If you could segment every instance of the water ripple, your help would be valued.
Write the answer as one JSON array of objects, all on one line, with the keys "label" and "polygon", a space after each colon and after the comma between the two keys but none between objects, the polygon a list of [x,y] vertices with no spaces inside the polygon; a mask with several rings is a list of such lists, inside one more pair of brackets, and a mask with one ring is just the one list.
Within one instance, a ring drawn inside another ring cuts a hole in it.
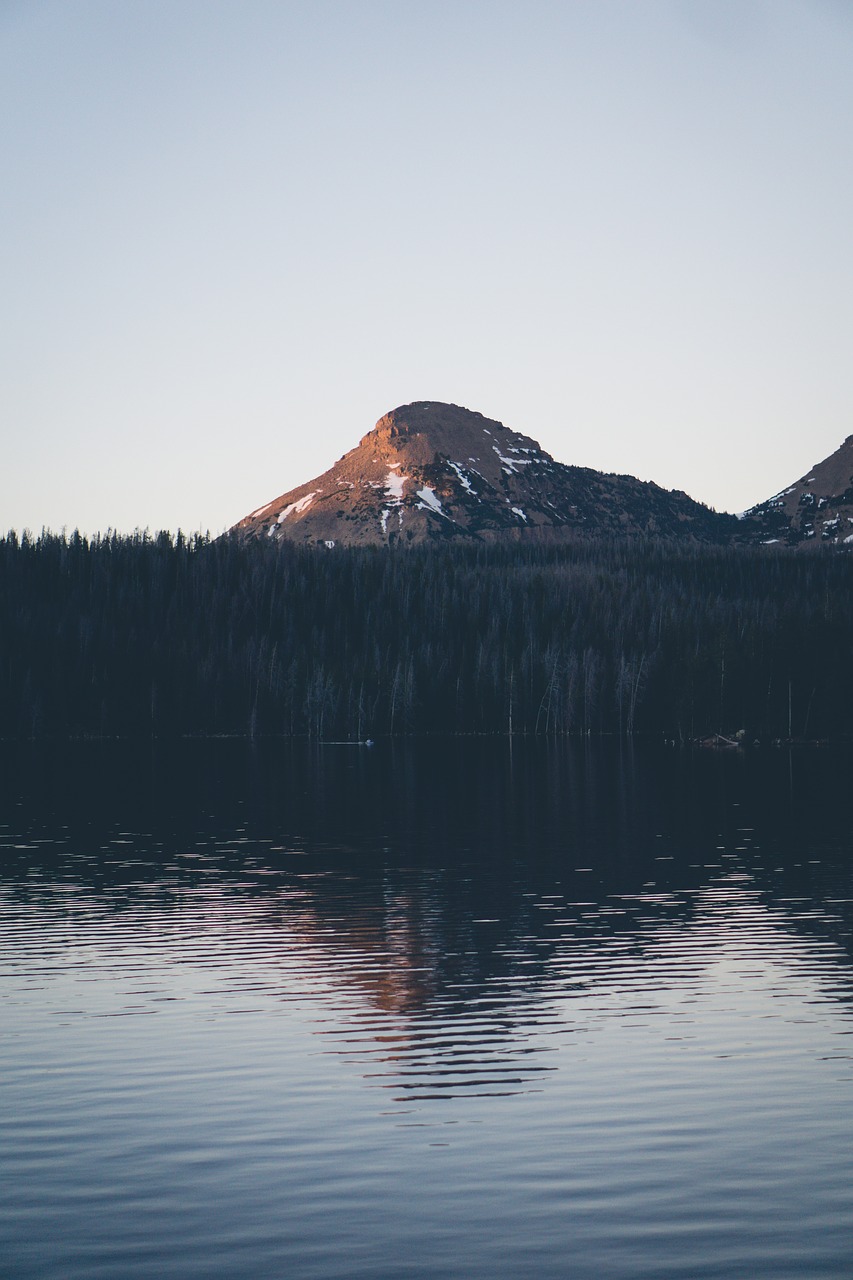
[{"label": "water ripple", "polygon": [[[328,794],[295,832],[236,810],[225,820],[190,791],[182,821],[133,821],[138,796],[98,830],[20,806],[6,812],[0,870],[0,1143],[0,1263],[20,1280],[159,1275],[336,1277],[429,1276],[588,1278],[846,1276],[853,1228],[853,1106],[853,893],[849,849],[829,825],[789,849],[786,831],[747,817],[748,790],[734,824],[728,792],[707,803],[708,826],[688,837],[645,808],[650,790],[622,780],[622,803],[635,844],[587,825],[583,843],[555,799],[553,847],[526,841],[514,817],[502,846],[488,814],[489,846],[478,850],[466,814],[426,851],[398,832],[346,840],[313,840],[311,827],[328,821]],[[677,790],[666,776],[653,784],[671,797]],[[404,767],[394,786],[415,785]]]}]

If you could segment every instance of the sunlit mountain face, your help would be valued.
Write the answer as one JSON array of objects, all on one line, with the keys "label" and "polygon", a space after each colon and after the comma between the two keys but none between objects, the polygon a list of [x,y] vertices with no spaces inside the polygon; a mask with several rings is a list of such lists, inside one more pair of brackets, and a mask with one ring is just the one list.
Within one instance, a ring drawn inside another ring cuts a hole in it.
[{"label": "sunlit mountain face", "polygon": [[655,484],[556,462],[534,439],[512,431],[497,421],[458,406],[434,402],[418,402],[392,410],[357,445],[324,474],[280,495],[241,520],[233,529],[240,537],[326,546],[415,544],[448,541],[561,542],[583,534],[653,535],[723,543],[740,529],[734,517],[717,514],[678,491],[666,491]]}]

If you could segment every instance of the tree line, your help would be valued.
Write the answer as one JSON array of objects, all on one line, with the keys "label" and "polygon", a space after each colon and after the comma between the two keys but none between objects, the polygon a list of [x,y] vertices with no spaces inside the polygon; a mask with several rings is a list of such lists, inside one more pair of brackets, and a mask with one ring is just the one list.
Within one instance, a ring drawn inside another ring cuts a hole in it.
[{"label": "tree line", "polygon": [[743,730],[750,739],[847,736],[853,711],[853,600],[850,557],[843,553],[792,554],[774,549],[720,548],[640,540],[582,540],[567,546],[454,546],[404,550],[247,545],[235,539],[146,533],[87,537],[45,534],[0,539],[0,736],[8,738],[99,735],[172,736],[187,734],[299,735],[360,741],[389,733],[660,734],[678,740]]}]

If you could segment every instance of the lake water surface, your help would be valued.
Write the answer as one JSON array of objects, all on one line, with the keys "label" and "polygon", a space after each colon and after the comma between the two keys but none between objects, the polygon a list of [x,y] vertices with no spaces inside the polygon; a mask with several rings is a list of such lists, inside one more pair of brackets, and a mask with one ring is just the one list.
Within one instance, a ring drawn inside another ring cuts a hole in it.
[{"label": "lake water surface", "polygon": [[0,1274],[16,1280],[443,1278],[598,1280],[845,1278],[853,1274],[853,853],[849,756],[828,752],[683,753],[655,747],[455,741],[354,746],[226,742],[1,749],[0,812]]}]

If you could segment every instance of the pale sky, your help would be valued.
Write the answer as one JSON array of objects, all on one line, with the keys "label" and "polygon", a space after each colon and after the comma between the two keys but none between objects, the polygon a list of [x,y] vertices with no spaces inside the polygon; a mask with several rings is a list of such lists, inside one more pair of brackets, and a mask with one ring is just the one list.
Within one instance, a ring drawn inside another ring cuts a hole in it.
[{"label": "pale sky", "polygon": [[0,0],[0,425],[0,528],[222,530],[257,506],[326,469],[392,407],[422,398],[462,403],[533,437],[560,461],[638,475],[726,510],[740,510],[796,479],[853,433],[853,4],[838,0],[235,0]]}]

